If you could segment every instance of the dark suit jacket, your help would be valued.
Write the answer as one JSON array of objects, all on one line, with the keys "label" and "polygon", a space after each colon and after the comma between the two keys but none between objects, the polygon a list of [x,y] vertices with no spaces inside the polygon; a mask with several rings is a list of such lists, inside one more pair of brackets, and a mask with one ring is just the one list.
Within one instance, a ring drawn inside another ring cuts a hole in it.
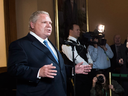
[{"label": "dark suit jacket", "polygon": [[[53,45],[58,55],[59,63],[59,65],[56,61],[48,49],[42,44],[34,37],[30,34],[27,35],[27,36],[11,43],[9,49],[9,55],[7,67],[8,67],[8,73],[12,75],[12,76],[16,76],[18,80],[17,83],[17,96],[66,96],[66,77],[65,68],[62,56],[61,55],[54,45]],[[45,78],[37,79],[37,75],[39,68],[43,67],[42,66],[53,63],[53,66],[56,66],[57,74],[53,79],[49,78]]]},{"label": "dark suit jacket", "polygon": [[128,49],[127,49],[125,44],[124,43],[121,47],[120,54],[120,58],[123,58],[123,64],[121,68],[121,73],[126,74],[128,74],[128,66],[127,57],[128,59],[127,55]]},{"label": "dark suit jacket", "polygon": [[[117,58],[116,48],[115,48],[115,44],[112,45],[110,46],[114,54],[113,58],[109,60],[111,60],[111,71],[115,73],[115,72],[118,73],[118,70],[120,72],[120,67],[122,66],[117,62],[116,58]],[[118,58],[119,60],[120,58]],[[121,46],[120,49],[121,49]],[[119,68],[117,69],[117,68]],[[122,45],[121,45],[122,46]],[[120,54],[120,53],[119,53]],[[119,69],[119,70],[118,69]]]}]

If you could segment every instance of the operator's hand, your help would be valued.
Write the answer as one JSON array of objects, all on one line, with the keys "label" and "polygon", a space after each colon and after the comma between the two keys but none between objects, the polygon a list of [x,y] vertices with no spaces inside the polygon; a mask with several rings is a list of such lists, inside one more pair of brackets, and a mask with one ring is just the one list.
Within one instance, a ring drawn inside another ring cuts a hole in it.
[{"label": "operator's hand", "polygon": [[115,89],[113,85],[109,85],[109,89],[113,89],[111,90],[115,91]]},{"label": "operator's hand", "polygon": [[100,45],[101,48],[105,51],[107,51],[107,47],[106,49],[105,45]]},{"label": "operator's hand", "polygon": [[92,86],[95,87],[97,81],[97,77],[95,77],[93,78],[93,82]]},{"label": "operator's hand", "polygon": [[44,66],[40,68],[39,77],[44,77],[53,78],[55,78],[53,77],[57,75],[57,71],[55,66],[52,65],[54,64],[49,64],[51,65],[44,65]]}]

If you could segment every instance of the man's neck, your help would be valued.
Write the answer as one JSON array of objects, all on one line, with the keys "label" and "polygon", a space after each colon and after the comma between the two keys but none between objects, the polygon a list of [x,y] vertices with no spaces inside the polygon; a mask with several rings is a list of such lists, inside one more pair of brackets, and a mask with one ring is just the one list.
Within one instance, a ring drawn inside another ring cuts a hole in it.
[{"label": "man's neck", "polygon": [[71,35],[68,36],[72,37],[77,39],[79,39]]}]

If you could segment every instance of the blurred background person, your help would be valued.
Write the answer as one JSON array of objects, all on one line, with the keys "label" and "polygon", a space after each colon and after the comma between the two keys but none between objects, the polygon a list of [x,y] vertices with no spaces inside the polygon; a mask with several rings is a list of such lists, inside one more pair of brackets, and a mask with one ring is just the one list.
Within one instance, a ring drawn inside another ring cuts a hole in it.
[{"label": "blurred background person", "polygon": [[[75,75],[76,81],[75,83],[76,87],[76,96],[88,96],[90,95],[90,91],[89,93],[91,87],[90,83],[91,85],[91,83],[89,79],[89,75],[85,74],[87,75],[83,74],[77,74]],[[88,51],[87,52],[86,46],[82,45],[83,46],[75,46],[74,49],[74,54],[75,64],[82,62],[83,62],[83,65],[88,65],[92,66],[93,64],[93,62]],[[67,42],[68,42],[81,45],[80,41],[78,39],[80,36],[80,28],[78,24],[74,23],[70,25],[69,28],[69,34]],[[71,62],[73,62],[72,50],[72,46],[62,45],[62,49],[63,55],[66,57],[64,58],[68,58],[64,61],[68,61],[67,60]]]},{"label": "blurred background person", "polygon": [[119,92],[120,93],[124,92],[124,89],[122,87],[117,81],[113,80],[112,79],[112,83],[113,84],[109,85],[108,77],[106,74],[106,76],[102,73],[104,72],[98,71],[95,77],[93,78],[92,83],[92,88],[90,92],[91,96],[110,96],[109,93],[110,95],[109,90],[110,88],[112,91],[112,96],[119,96]]},{"label": "blurred background person", "polygon": [[[114,55],[112,59],[110,59],[111,61],[111,72],[114,73],[119,73],[120,75],[120,69],[121,71],[122,64],[119,63],[120,54],[120,50],[122,50],[123,43],[122,45],[121,42],[121,36],[117,34],[118,35],[115,35],[113,39],[114,43],[114,44],[110,46],[114,54]],[[119,84],[120,82],[120,78],[118,77],[113,77],[113,79],[115,79]]]},{"label": "blurred background person", "polygon": [[111,60],[111,71],[115,73],[120,73],[120,70],[121,64],[119,64],[119,56],[120,58],[119,54],[120,56],[119,50],[121,50],[121,45],[122,47],[121,40],[121,36],[119,35],[115,35],[113,39],[114,40],[114,44],[110,46],[114,54],[113,58]]},{"label": "blurred background person", "polygon": [[[120,70],[120,73],[123,74],[127,75],[128,73],[128,36],[127,34],[127,38],[124,43],[122,47],[121,45],[121,49],[119,53],[120,53],[119,57],[120,55],[119,59],[120,57],[119,62],[122,66]],[[128,96],[128,78],[126,77],[121,77],[121,81],[122,87],[123,87],[125,91],[123,95],[124,96]]]}]

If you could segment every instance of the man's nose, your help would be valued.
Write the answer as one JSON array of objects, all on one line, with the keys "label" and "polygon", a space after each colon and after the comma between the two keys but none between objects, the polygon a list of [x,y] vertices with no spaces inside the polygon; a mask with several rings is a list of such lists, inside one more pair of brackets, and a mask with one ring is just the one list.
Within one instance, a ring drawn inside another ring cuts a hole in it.
[{"label": "man's nose", "polygon": [[51,24],[49,23],[47,23],[47,27],[51,27]]}]

